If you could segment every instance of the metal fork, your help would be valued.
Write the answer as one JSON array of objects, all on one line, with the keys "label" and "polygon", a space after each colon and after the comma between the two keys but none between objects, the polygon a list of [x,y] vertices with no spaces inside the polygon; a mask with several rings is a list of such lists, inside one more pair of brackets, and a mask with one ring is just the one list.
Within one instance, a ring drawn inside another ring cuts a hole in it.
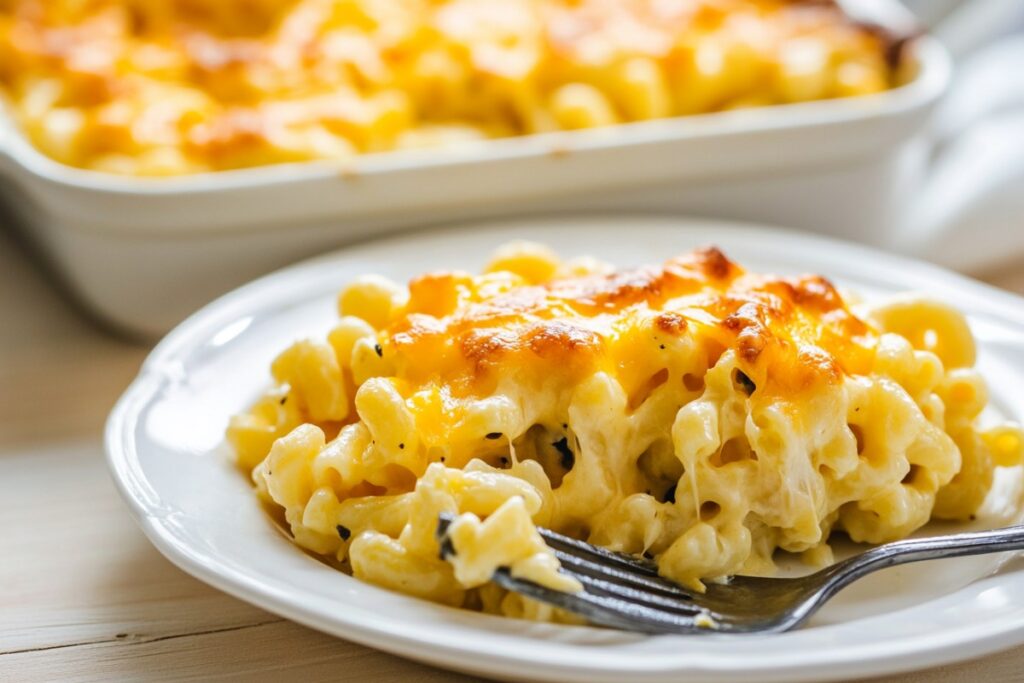
[{"label": "metal fork", "polygon": [[[988,531],[905,540],[877,546],[805,577],[795,578],[767,578],[736,576],[724,583],[708,582],[705,594],[690,590],[659,576],[656,563],[643,558],[617,553],[539,527],[539,532],[560,561],[563,572],[578,580],[585,589],[577,593],[560,592],[511,575],[509,568],[499,568],[491,579],[509,590],[580,615],[595,624],[651,634],[732,633],[779,633],[798,627],[842,589],[867,574],[887,567],[919,561],[1024,549],[1024,525]],[[456,554],[447,534],[453,515],[441,514],[437,530],[443,560]]]}]

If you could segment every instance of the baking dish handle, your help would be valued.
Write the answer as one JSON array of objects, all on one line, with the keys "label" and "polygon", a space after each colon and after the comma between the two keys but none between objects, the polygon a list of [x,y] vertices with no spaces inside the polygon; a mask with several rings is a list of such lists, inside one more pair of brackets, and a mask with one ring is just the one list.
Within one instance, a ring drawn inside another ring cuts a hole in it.
[{"label": "baking dish handle", "polygon": [[936,119],[933,163],[923,184],[911,205],[910,213],[894,244],[897,249],[960,270],[975,271],[1024,255],[1024,36],[1001,41],[969,58],[959,69],[952,88]]}]

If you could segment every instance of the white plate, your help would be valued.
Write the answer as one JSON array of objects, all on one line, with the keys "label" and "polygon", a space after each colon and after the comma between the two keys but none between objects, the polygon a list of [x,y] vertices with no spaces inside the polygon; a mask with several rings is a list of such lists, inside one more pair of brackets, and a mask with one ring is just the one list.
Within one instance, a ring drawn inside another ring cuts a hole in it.
[{"label": "white plate", "polygon": [[[818,680],[901,671],[977,656],[1024,641],[1024,570],[1007,563],[995,574],[1005,556],[965,558],[885,570],[846,591],[805,629],[777,636],[641,636],[609,630],[529,623],[455,610],[367,585],[330,568],[291,545],[260,507],[246,479],[231,464],[222,440],[229,415],[245,407],[270,381],[266,370],[273,356],[295,338],[323,335],[335,319],[335,296],[340,287],[358,273],[377,272],[402,280],[424,270],[458,267],[478,270],[491,248],[511,238],[541,239],[567,255],[587,253],[624,265],[659,261],[700,244],[715,243],[748,268],[786,273],[814,270],[869,297],[920,288],[967,311],[980,342],[981,369],[989,380],[995,410],[1005,415],[1024,416],[1024,300],[936,268],[847,244],[764,228],[653,218],[588,218],[480,227],[414,235],[355,247],[273,274],[220,299],[182,324],[155,350],[110,417],[106,433],[109,464],[117,485],[146,534],[162,553],[189,573],[235,596],[308,626],[377,648],[441,666],[503,678],[590,681]],[[1017,520],[1021,488],[1019,471],[1007,470],[978,524],[998,525]]]}]

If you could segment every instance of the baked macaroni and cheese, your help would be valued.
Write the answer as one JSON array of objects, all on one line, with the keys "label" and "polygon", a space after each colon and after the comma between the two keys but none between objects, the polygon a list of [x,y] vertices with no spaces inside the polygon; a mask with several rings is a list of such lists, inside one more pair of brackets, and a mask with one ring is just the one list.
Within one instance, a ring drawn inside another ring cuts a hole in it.
[{"label": "baked macaroni and cheese", "polygon": [[[363,276],[340,293],[340,320],[324,340],[301,340],[279,355],[270,368],[276,385],[247,412],[233,418],[226,435],[262,498],[280,512],[296,543],[365,581],[451,605],[538,619],[568,618],[550,607],[510,593],[488,582],[497,566],[557,590],[578,590],[536,532],[539,525],[615,550],[654,557],[662,575],[700,590],[703,582],[739,573],[768,574],[777,550],[803,554],[814,564],[830,561],[829,536],[838,531],[859,542],[878,543],[906,537],[931,519],[969,519],[990,490],[994,469],[1022,463],[1022,430],[1011,424],[980,425],[987,389],[975,369],[975,345],[964,317],[944,304],[916,296],[897,298],[880,305],[851,307],[822,276],[781,277],[748,273],[714,248],[698,250],[658,265],[620,271],[590,258],[562,261],[541,245],[520,242],[498,250],[483,274],[432,271],[401,286],[378,276]],[[441,512],[457,515],[449,530],[453,562],[441,560],[435,533]]]},{"label": "baked macaroni and cheese", "polygon": [[876,93],[895,85],[896,42],[884,32],[854,22],[830,1],[788,0],[0,0],[0,86],[20,127],[41,151],[60,162],[83,168],[128,175],[171,175],[316,159],[345,160],[361,153],[430,146],[542,132],[576,129],[719,110]]}]

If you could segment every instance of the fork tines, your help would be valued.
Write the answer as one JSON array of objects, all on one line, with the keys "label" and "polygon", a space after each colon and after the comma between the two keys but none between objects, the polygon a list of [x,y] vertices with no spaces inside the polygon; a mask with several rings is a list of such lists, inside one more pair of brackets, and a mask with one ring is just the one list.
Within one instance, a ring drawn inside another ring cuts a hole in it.
[{"label": "fork tines", "polygon": [[[696,603],[694,593],[660,577],[653,562],[606,550],[539,527],[539,532],[561,563],[563,572],[579,581],[585,589],[581,592],[569,593],[551,589],[528,580],[513,576],[508,568],[499,568],[492,577],[496,583],[509,590],[580,615],[596,624],[628,630],[650,633],[701,633],[714,632],[716,623],[713,613]],[[436,534],[442,546],[442,558],[448,558],[451,546],[446,534],[453,515],[441,514]]]}]

